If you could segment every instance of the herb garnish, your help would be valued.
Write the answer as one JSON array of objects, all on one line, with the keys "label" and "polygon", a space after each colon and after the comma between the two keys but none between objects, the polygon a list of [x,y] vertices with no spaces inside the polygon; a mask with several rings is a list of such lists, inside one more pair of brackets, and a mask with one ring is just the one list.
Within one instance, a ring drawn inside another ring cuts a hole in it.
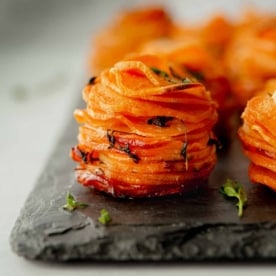
[{"label": "herb garnish", "polygon": [[237,199],[238,201],[236,205],[238,209],[238,216],[241,217],[243,213],[243,208],[246,206],[247,202],[247,196],[244,189],[241,184],[237,182],[230,179],[227,179],[225,184],[221,187],[219,191],[225,196],[229,197],[233,197]]},{"label": "herb garnish", "polygon": [[184,142],[181,150],[180,155],[184,157],[185,160],[187,156],[187,149],[188,143],[186,142]]},{"label": "herb garnish", "polygon": [[135,163],[138,163],[140,159],[136,154],[132,153],[130,149],[128,144],[127,144],[124,146],[119,145],[119,147],[117,149],[124,152],[131,158],[132,158]]},{"label": "herb garnish", "polygon": [[80,158],[81,158],[84,163],[87,163],[88,159],[87,156],[88,158],[88,153],[81,150],[81,148],[80,150],[78,146],[77,148],[76,146],[75,151]]},{"label": "herb garnish", "polygon": [[86,152],[82,150],[77,146],[75,147],[73,147],[72,150],[84,163],[88,163],[90,162],[97,161],[98,159],[93,157],[94,152],[93,150],[89,152]]},{"label": "herb garnish", "polygon": [[192,83],[192,80],[190,78],[184,77],[186,78],[182,78],[181,82],[182,80],[182,83],[188,83],[186,84]]},{"label": "herb garnish", "polygon": [[72,211],[77,208],[84,208],[88,206],[88,204],[86,203],[76,201],[75,199],[70,192],[67,192],[66,197],[66,203],[63,207],[63,209],[65,209],[69,211]]},{"label": "herb garnish", "polygon": [[186,71],[195,78],[199,81],[201,82],[205,80],[205,76],[204,75],[201,71],[195,70],[188,68],[186,68]]},{"label": "herb garnish", "polygon": [[166,72],[159,69],[155,67],[151,67],[150,69],[156,74],[160,76],[165,78],[169,78],[168,72],[167,74]]},{"label": "herb garnish", "polygon": [[155,116],[157,117],[152,118],[147,121],[147,124],[154,125],[160,127],[164,127],[168,126],[165,124],[169,121],[173,120],[173,117],[159,116]]},{"label": "herb garnish", "polygon": [[100,217],[99,215],[98,221],[102,224],[106,225],[107,224],[112,220],[110,215],[108,211],[106,209],[102,209],[100,212]]},{"label": "herb garnish", "polygon": [[188,143],[186,140],[183,144],[182,148],[180,152],[180,155],[183,156],[183,157],[185,161],[185,166],[187,171],[188,169],[188,155],[187,153]]},{"label": "herb garnish", "polygon": [[215,145],[217,150],[218,150],[222,149],[222,145],[221,144],[217,139],[213,138],[209,138],[208,143],[207,141],[207,146],[210,146]]},{"label": "herb garnish", "polygon": [[172,67],[169,67],[170,72],[173,77],[179,80],[182,80],[182,78],[179,74],[178,75]]},{"label": "herb garnish", "polygon": [[88,82],[88,85],[94,85],[95,84],[96,76],[93,76],[93,78],[92,76]]},{"label": "herb garnish", "polygon": [[170,72],[172,76],[183,83],[188,83],[186,84],[191,83],[192,83],[192,80],[188,79],[190,78],[184,77],[184,78],[180,76],[180,75],[176,73],[174,69],[171,67],[169,67]]},{"label": "herb garnish", "polygon": [[109,143],[109,149],[113,148],[126,153],[135,163],[138,163],[140,159],[136,154],[132,153],[130,149],[128,144],[126,144],[123,146],[117,143],[116,140],[115,136],[113,135],[114,131],[108,130],[107,133],[107,139]]},{"label": "herb garnish", "polygon": [[113,135],[114,131],[112,130],[107,130],[107,135],[106,133],[108,141],[110,145],[109,147],[112,148],[115,146],[116,140],[115,136]]},{"label": "herb garnish", "polygon": [[155,67],[151,67],[150,69],[156,74],[159,76],[164,77],[168,82],[177,83],[181,82],[184,83],[188,84],[193,82],[190,78],[184,77],[184,78],[179,75],[174,71],[172,67],[169,67],[170,73],[172,77],[170,77],[168,73]]}]

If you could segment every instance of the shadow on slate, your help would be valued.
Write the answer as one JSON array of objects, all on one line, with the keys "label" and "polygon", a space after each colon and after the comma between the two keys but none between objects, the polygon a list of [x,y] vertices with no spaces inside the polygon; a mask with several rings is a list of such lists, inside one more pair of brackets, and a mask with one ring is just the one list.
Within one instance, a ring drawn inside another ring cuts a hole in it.
[{"label": "shadow on slate", "polygon": [[[248,179],[247,172],[248,160],[242,155],[239,143],[235,141],[226,155],[220,157],[219,161],[206,186],[196,195],[133,200],[117,199],[83,187],[76,183],[74,176],[74,164],[69,157],[70,148],[75,145],[77,133],[76,123],[72,120],[69,124],[44,170],[26,201],[17,220],[10,237],[11,248],[19,255],[31,259],[37,259],[51,261],[89,260],[100,261],[199,261],[276,261],[276,194],[259,185],[252,185]],[[225,182],[226,178],[234,179],[244,184],[248,197],[248,206],[245,210],[242,219],[238,218],[235,203],[224,198],[218,191],[219,187]],[[71,212],[63,210],[66,194],[70,190],[77,200],[89,203],[89,207],[84,209]],[[107,209],[112,218],[112,222],[106,226],[101,225],[98,221],[101,208]]]}]

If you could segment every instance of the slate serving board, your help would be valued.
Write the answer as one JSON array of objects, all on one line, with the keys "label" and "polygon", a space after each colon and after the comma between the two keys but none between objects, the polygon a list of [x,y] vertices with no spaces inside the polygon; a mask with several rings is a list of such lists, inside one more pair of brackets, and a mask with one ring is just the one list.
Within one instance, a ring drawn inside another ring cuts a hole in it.
[{"label": "slate serving board", "polygon": [[[69,159],[69,150],[76,143],[77,127],[75,122],[71,119],[48,163],[26,201],[17,220],[10,237],[11,246],[14,252],[29,259],[35,259],[61,261],[77,260],[126,261],[216,261],[220,260],[233,261],[276,261],[276,194],[264,187],[251,184],[247,176],[248,160],[242,155],[239,142],[235,140],[227,154],[219,157],[219,161],[206,186],[196,195],[133,200],[117,199],[83,187],[75,182],[74,171],[75,164]],[[228,177],[244,184],[248,197],[248,206],[245,210],[242,219],[238,218],[235,203],[224,198],[218,190]],[[89,203],[89,208],[72,212],[65,211],[61,208],[65,203],[66,192],[70,190],[77,200]],[[107,226],[100,225],[97,220],[102,208],[108,209],[113,221]]]}]

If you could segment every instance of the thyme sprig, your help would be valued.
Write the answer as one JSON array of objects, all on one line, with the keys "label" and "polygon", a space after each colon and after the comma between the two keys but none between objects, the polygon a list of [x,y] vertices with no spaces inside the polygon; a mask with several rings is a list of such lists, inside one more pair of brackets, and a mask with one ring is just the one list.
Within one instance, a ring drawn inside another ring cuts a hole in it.
[{"label": "thyme sprig", "polygon": [[188,155],[187,151],[188,147],[188,143],[189,142],[185,141],[182,146],[180,153],[180,155],[184,158],[185,162],[185,166],[187,172],[188,170]]},{"label": "thyme sprig", "polygon": [[238,200],[236,204],[236,205],[238,209],[238,215],[240,218],[243,214],[243,210],[244,208],[247,204],[247,196],[245,191],[241,184],[237,182],[230,179],[227,179],[225,184],[222,186],[221,186],[219,191],[225,196],[228,197],[235,198]]},{"label": "thyme sprig", "polygon": [[67,192],[66,197],[66,203],[63,207],[63,209],[70,211],[72,211],[76,209],[77,208],[84,208],[88,206],[88,204],[83,202],[76,201],[73,195],[69,192]]},{"label": "thyme sprig", "polygon": [[173,121],[173,117],[163,116],[157,116],[147,120],[147,124],[152,125],[154,125],[160,127],[167,127],[167,122],[171,121],[172,119]]},{"label": "thyme sprig", "polygon": [[90,78],[88,82],[88,85],[94,85],[96,81],[96,78],[98,77],[94,76]]},{"label": "thyme sprig", "polygon": [[127,144],[123,146],[119,145],[117,149],[124,152],[136,163],[138,163],[140,159],[136,154],[132,153],[130,149],[128,144]]},{"label": "thyme sprig", "polygon": [[183,83],[188,83],[186,84],[191,83],[192,83],[192,80],[190,78],[186,77],[182,77],[177,73],[175,71],[172,67],[169,67],[170,72],[173,77],[179,81]]},{"label": "thyme sprig", "polygon": [[151,67],[150,69],[157,75],[162,77],[168,81],[168,82],[175,83],[179,83],[179,82],[188,84],[192,83],[192,80],[190,78],[184,77],[184,78],[182,77],[178,74],[175,71],[172,67],[169,67],[170,72],[171,76],[166,72],[160,69],[155,67]]},{"label": "thyme sprig", "polygon": [[105,225],[111,222],[112,219],[109,213],[106,209],[101,209],[99,219],[98,217],[98,221],[102,224]]},{"label": "thyme sprig", "polygon": [[169,78],[169,77],[168,73],[155,67],[151,67],[150,69],[157,75],[165,78]]},{"label": "thyme sprig", "polygon": [[207,146],[210,146],[215,145],[217,150],[221,150],[222,149],[222,145],[219,140],[218,140],[214,138],[209,138],[208,143],[207,141]]},{"label": "thyme sprig", "polygon": [[129,147],[129,144],[120,145],[116,140],[116,138],[114,134],[115,131],[113,130],[108,130],[106,135],[109,143],[109,147],[110,149],[112,148],[116,149],[125,153],[136,163],[138,163],[140,159],[137,155],[133,153]]},{"label": "thyme sprig", "polygon": [[189,74],[200,82],[201,82],[205,80],[205,76],[204,75],[201,71],[197,70],[196,70],[189,68],[185,67],[187,68],[185,68],[188,73]]}]

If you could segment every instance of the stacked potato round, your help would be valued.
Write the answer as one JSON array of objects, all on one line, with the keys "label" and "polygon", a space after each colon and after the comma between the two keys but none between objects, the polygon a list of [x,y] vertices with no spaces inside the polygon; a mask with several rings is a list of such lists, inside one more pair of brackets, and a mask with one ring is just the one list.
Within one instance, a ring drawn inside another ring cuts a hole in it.
[{"label": "stacked potato round", "polygon": [[[274,82],[270,81],[268,87],[271,91],[266,92],[254,97],[248,101],[247,105],[242,115],[243,123],[238,132],[243,148],[245,155],[250,159],[249,176],[252,182],[266,185],[276,191],[276,116],[276,83],[274,79]],[[274,88],[272,91],[272,86],[274,83]]]},{"label": "stacked potato round", "polygon": [[238,26],[226,51],[225,58],[225,63],[228,70],[227,74],[231,83],[231,88],[238,106],[241,110],[245,107],[248,100],[257,94],[259,90],[263,88],[264,83],[271,78],[275,78],[276,74],[276,19],[275,15],[270,15],[255,15],[243,23]]},{"label": "stacked potato round", "polygon": [[142,44],[153,39],[168,37],[171,31],[172,21],[169,15],[162,7],[156,6],[150,7],[123,11],[116,16],[112,21],[110,25],[99,31],[99,32],[95,37],[93,41],[93,51],[90,60],[90,68],[93,73],[97,73],[112,66],[116,62],[121,60],[127,54],[134,51]]},{"label": "stacked potato round", "polygon": [[81,124],[78,137],[79,143],[71,151],[72,158],[79,163],[76,173],[77,180],[83,185],[95,188],[118,197],[135,197],[158,196],[181,193],[198,189],[200,185],[206,181],[216,162],[216,140],[212,133],[212,129],[217,119],[216,105],[203,85],[182,75],[178,67],[168,63],[162,59],[152,55],[144,55],[116,63],[113,67],[102,72],[97,78],[93,78],[83,91],[83,97],[87,104],[86,109],[75,111],[75,119]]},{"label": "stacked potato round", "polygon": [[179,38],[173,39],[164,39],[154,40],[146,43],[140,48],[140,52],[146,54],[156,54],[165,58],[170,62],[174,62],[182,66],[184,72],[188,75],[195,78],[202,83],[211,94],[212,98],[217,102],[219,118],[217,125],[215,127],[215,133],[223,145],[227,145],[232,135],[232,119],[234,104],[232,96],[231,98],[230,84],[226,76],[223,66],[215,59],[198,38],[186,36],[184,40]]}]

